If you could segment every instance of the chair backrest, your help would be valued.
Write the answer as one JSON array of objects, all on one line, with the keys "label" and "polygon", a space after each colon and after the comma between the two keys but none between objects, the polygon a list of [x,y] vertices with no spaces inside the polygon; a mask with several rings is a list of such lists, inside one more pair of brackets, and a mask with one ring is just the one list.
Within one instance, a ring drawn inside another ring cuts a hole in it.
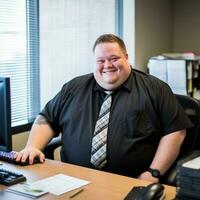
[{"label": "chair backrest", "polygon": [[180,95],[176,94],[175,96],[189,118],[192,122],[194,126],[186,130],[186,136],[184,141],[181,147],[181,150],[179,155],[177,159],[164,176],[162,181],[161,182],[166,184],[176,186],[176,163],[181,159],[182,159],[191,153],[195,150],[199,150],[200,148],[200,101],[194,98],[188,96]]},{"label": "chair backrest", "polygon": [[200,143],[199,145],[200,135],[200,101],[194,98],[187,96],[175,94],[178,101],[183,108],[185,112],[194,125],[193,127],[189,128],[186,130],[187,134],[181,149],[180,156],[184,156],[185,155],[192,150],[199,149],[200,149]]}]

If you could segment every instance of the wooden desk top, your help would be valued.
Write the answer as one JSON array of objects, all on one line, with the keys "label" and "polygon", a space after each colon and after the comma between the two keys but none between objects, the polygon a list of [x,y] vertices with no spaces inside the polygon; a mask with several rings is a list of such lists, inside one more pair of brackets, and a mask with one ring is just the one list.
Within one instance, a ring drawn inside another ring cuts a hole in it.
[{"label": "wooden desk top", "polygon": [[[80,193],[72,199],[76,200],[122,200],[131,189],[134,186],[138,186],[151,184],[149,182],[114,174],[100,171],[73,165],[47,159],[44,164],[37,164],[29,166],[23,166],[23,167],[10,164],[3,162],[4,164],[0,167],[8,169],[17,171],[21,173],[26,177],[28,182],[30,182],[49,177],[60,173],[90,181],[92,183],[84,186],[84,191]],[[4,190],[7,186],[0,185],[0,199],[3,200],[13,199],[18,200],[26,200],[30,198],[17,195]],[[42,199],[46,200],[57,199],[62,200],[70,199],[69,197],[72,192],[69,192],[58,196],[50,194],[47,194],[37,199]],[[174,199],[175,195],[175,187],[169,186],[165,186],[166,200],[170,200]]]}]

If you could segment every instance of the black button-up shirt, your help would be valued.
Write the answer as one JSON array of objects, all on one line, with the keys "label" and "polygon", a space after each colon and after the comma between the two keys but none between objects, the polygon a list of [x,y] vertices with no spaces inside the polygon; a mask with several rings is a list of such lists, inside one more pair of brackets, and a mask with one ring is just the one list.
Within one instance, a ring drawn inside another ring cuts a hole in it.
[{"label": "black button-up shirt", "polygon": [[[152,76],[136,70],[132,69],[130,76],[124,84],[112,93],[113,97],[108,130],[107,147],[107,163],[103,170],[125,175],[136,177],[149,168],[156,151],[159,141],[161,137],[175,131],[187,128],[192,125],[185,114],[183,110],[177,102],[168,85],[167,84]],[[97,118],[104,96],[103,88],[100,87],[95,80],[93,74],[88,74],[74,79],[64,85],[61,91],[50,101],[47,104],[41,113],[48,121],[52,128],[57,133],[62,133],[62,142],[61,157],[62,161],[87,167],[95,168],[90,162],[92,138]]]}]

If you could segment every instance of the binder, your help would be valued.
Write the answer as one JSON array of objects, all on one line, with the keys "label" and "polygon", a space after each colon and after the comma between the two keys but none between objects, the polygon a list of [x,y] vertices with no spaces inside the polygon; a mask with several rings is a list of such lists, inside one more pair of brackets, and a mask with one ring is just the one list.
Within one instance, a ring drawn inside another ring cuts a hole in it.
[{"label": "binder", "polygon": [[177,174],[176,181],[177,189],[176,193],[177,199],[200,199],[200,151],[195,151],[185,159],[182,159],[184,160],[178,162],[177,169]]}]

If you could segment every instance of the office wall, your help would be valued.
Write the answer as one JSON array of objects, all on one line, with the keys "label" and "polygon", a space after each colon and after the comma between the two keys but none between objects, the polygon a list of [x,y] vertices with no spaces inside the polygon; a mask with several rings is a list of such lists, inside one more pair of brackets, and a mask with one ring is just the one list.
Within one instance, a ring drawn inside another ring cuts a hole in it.
[{"label": "office wall", "polygon": [[[92,49],[93,44],[99,35],[107,32],[112,33],[115,31],[115,0],[105,0],[93,1],[83,0],[79,1],[61,0],[52,1],[46,0],[42,0],[40,3],[40,49],[41,47],[40,56],[41,101],[41,107],[61,89],[62,85],[73,78],[84,74],[93,72],[94,64]],[[77,53],[76,49],[80,49]]]},{"label": "office wall", "polygon": [[193,51],[199,53],[200,53],[200,0],[175,0],[174,4],[174,8],[175,12],[174,13],[174,51],[177,52],[184,52]]},{"label": "office wall", "polygon": [[28,138],[29,132],[24,132],[22,133],[13,135],[12,138],[12,142],[14,152],[15,151],[19,151],[24,148]]},{"label": "office wall", "polygon": [[200,6],[200,0],[194,0],[153,0],[150,1],[146,0],[135,0],[135,59],[136,67],[145,71],[146,71],[146,67],[149,57],[157,55],[166,52],[186,52],[191,51],[195,52],[200,53],[200,25],[200,14],[199,10]]},{"label": "office wall", "polygon": [[[22,133],[13,135],[12,137],[12,141],[13,149],[14,151],[18,151],[22,150],[25,146],[29,135],[29,132],[24,132]],[[54,155],[54,159],[56,160],[60,160],[60,147],[59,147],[55,150]]]},{"label": "office wall", "polygon": [[141,70],[146,71],[146,66],[148,59],[152,56],[154,56],[163,52],[171,52],[173,47],[173,5],[171,0],[135,0],[135,60],[136,68],[143,69]]},{"label": "office wall", "polygon": [[129,63],[133,66],[135,66],[135,30],[135,11],[134,13],[135,7],[135,0],[124,0],[123,9],[123,14],[124,12],[123,19],[123,39],[126,45],[127,50],[129,57]]}]

